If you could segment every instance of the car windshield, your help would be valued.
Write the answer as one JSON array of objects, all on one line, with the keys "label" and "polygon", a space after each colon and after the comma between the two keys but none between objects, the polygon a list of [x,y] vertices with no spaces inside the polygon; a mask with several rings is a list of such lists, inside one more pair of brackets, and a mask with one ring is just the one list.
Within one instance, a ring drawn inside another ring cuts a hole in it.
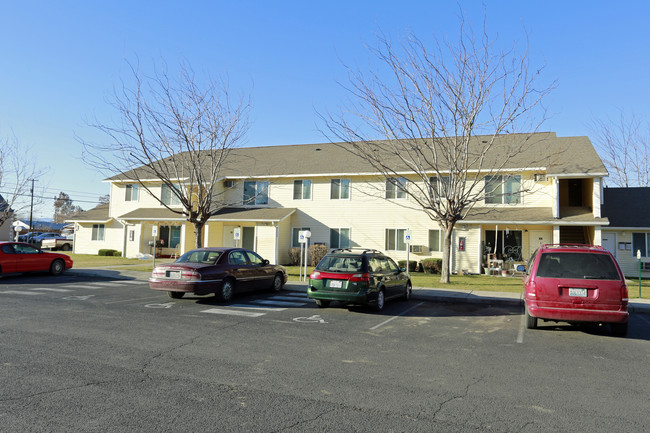
[{"label": "car windshield", "polygon": [[174,263],[187,263],[210,264],[215,264],[219,257],[221,256],[222,252],[220,251],[193,250],[186,253],[179,257]]},{"label": "car windshield", "polygon": [[357,256],[352,257],[350,256],[325,256],[317,266],[315,270],[331,272],[362,272],[362,258]]},{"label": "car windshield", "polygon": [[541,254],[537,276],[541,277],[552,278],[587,279],[604,280],[621,280],[613,259],[608,254],[594,253],[562,252],[549,252]]}]

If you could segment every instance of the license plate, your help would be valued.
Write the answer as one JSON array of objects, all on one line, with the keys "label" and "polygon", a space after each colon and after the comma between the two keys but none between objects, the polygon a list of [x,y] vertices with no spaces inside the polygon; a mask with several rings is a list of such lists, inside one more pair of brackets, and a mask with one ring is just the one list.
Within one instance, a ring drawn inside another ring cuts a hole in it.
[{"label": "license plate", "polygon": [[569,288],[568,291],[569,296],[578,297],[587,297],[587,289],[585,288]]},{"label": "license plate", "polygon": [[342,288],[342,281],[338,280],[330,280],[329,283],[329,287],[334,288]]},{"label": "license plate", "polygon": [[174,279],[180,279],[181,277],[181,272],[179,271],[167,271],[167,278]]}]

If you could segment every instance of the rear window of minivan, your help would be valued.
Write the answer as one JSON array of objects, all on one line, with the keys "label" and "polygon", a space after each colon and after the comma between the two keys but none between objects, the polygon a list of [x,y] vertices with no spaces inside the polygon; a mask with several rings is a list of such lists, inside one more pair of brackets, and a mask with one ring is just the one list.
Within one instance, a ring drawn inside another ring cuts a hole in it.
[{"label": "rear window of minivan", "polygon": [[546,252],[541,255],[537,272],[537,277],[554,278],[586,279],[603,280],[620,280],[621,278],[612,257],[607,254],[594,253],[566,252]]},{"label": "rear window of minivan", "polygon": [[325,256],[315,269],[320,271],[352,273],[362,272],[363,259],[357,256]]}]

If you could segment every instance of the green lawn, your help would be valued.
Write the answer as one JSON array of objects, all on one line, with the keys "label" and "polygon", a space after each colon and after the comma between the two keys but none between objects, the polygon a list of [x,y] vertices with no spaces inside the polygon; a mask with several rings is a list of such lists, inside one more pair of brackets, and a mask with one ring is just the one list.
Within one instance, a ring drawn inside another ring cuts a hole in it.
[{"label": "green lawn", "polygon": [[[411,279],[414,286],[443,289],[462,290],[490,291],[520,293],[523,288],[521,277],[509,277],[478,275],[452,275],[449,284],[440,283],[440,274],[411,273]],[[152,259],[130,259],[119,257],[113,257],[67,253],[73,260],[75,268],[92,268],[119,267],[126,270],[148,272],[152,272]],[[639,297],[639,289],[638,280],[628,280],[629,297],[633,299]],[[290,281],[299,281],[299,266],[286,266]],[[650,279],[642,280],[642,298],[650,300]],[[172,259],[157,259],[156,264],[173,261]],[[306,272],[311,273],[314,267],[308,267]]]}]

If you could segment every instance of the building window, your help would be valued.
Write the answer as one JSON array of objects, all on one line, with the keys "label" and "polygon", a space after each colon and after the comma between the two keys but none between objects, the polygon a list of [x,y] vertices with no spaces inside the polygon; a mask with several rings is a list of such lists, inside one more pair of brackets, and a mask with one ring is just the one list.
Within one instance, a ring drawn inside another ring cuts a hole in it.
[{"label": "building window", "polygon": [[92,235],[91,239],[94,241],[103,241],[104,239],[105,224],[93,224],[92,229]]},{"label": "building window", "polygon": [[407,179],[401,177],[399,178],[391,178],[386,180],[386,199],[405,199],[407,196]]},{"label": "building window", "polygon": [[404,237],[406,229],[386,229],[385,234],[385,249],[393,251],[406,251],[406,244],[404,241]]},{"label": "building window", "polygon": [[244,186],[243,205],[257,205],[268,204],[268,197],[269,181],[244,181]]},{"label": "building window", "polygon": [[180,242],[181,228],[180,226],[161,226],[158,240],[161,246],[172,248],[176,248]]},{"label": "building window", "polygon": [[135,230],[129,230],[129,241],[133,242],[135,239]]},{"label": "building window", "polygon": [[650,233],[632,233],[632,253],[633,257],[636,257],[637,251],[641,251],[641,257],[649,257],[650,249]]},{"label": "building window", "polygon": [[135,184],[127,184],[126,187],[125,197],[125,201],[137,201],[138,199],[139,185]]},{"label": "building window", "polygon": [[162,203],[168,206],[177,206],[181,205],[178,191],[174,191],[166,184],[162,184],[161,189],[161,199]]},{"label": "building window", "polygon": [[445,197],[451,193],[449,189],[450,181],[450,176],[442,176],[438,177],[429,177],[430,196],[433,201],[438,203],[439,199]]},{"label": "building window", "polygon": [[306,200],[311,199],[311,180],[294,180],[293,197],[294,200]]},{"label": "building window", "polygon": [[292,247],[300,248],[301,245],[299,241],[299,232],[302,231],[310,231],[310,227],[296,227],[292,228]]},{"label": "building window", "polygon": [[499,176],[485,176],[485,204],[516,204],[521,203],[521,175],[505,176],[497,175]]},{"label": "building window", "polygon": [[499,230],[498,232],[494,230],[485,230],[485,254],[496,254],[498,259],[521,261],[523,260],[522,251],[523,242],[522,241],[522,230]]},{"label": "building window", "polygon": [[429,230],[428,234],[429,246],[429,251],[434,252],[439,252],[441,251],[441,247],[440,230]]},{"label": "building window", "polygon": [[330,199],[349,199],[350,195],[350,179],[331,179],[331,194]]},{"label": "building window", "polygon": [[350,228],[337,228],[335,229],[330,229],[330,248],[350,248]]}]

